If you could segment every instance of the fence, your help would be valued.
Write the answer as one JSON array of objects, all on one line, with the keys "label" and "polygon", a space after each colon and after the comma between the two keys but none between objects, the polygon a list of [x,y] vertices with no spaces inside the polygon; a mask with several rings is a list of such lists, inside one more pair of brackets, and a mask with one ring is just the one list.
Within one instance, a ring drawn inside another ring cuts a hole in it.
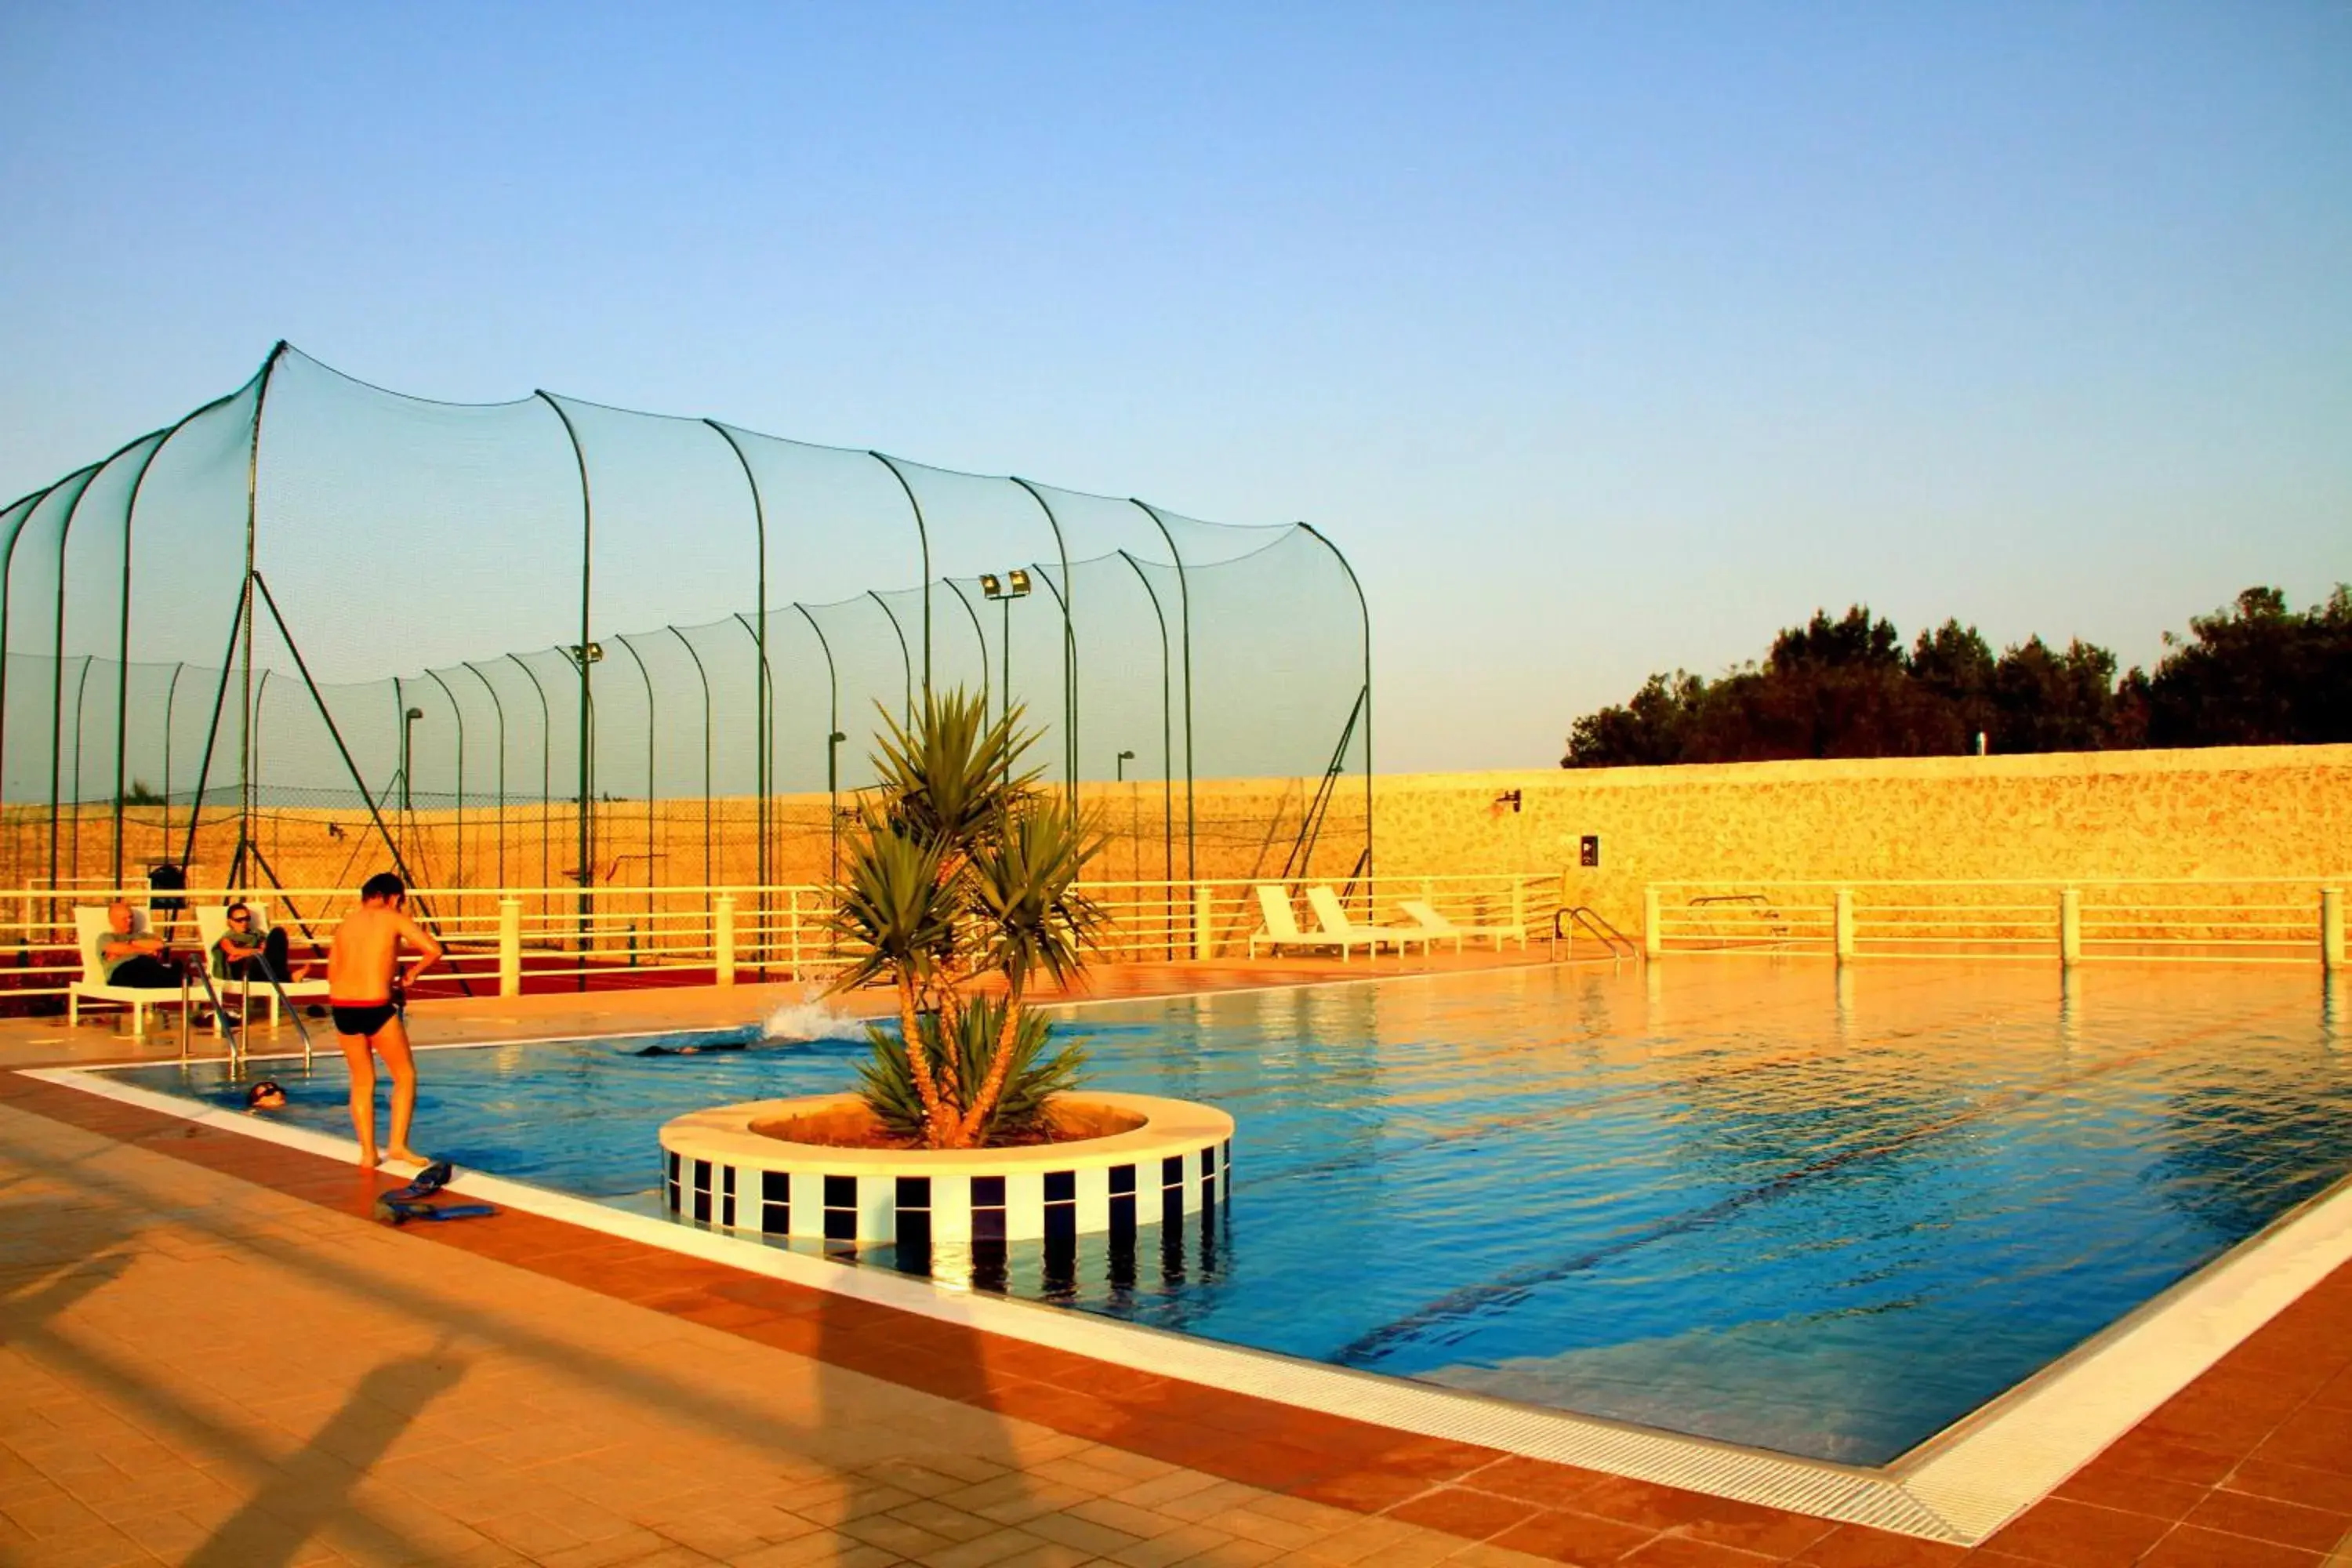
[{"label": "fence", "polygon": [[[806,885],[723,885],[583,889],[575,888],[415,889],[410,910],[446,943],[446,956],[420,995],[481,995],[664,984],[718,984],[824,978],[837,972],[845,957],[834,934],[831,889]],[[149,911],[150,927],[184,951],[197,945],[194,909],[241,899],[266,906],[269,924],[287,928],[298,965],[307,951],[321,950],[356,896],[350,889],[190,889],[182,910],[150,909],[150,889],[32,886],[0,891],[0,996],[20,1002],[61,996],[80,971],[73,910],[122,898]],[[1259,924],[1255,879],[1089,882],[1082,889],[1106,913],[1097,954],[1106,962],[1213,960],[1242,953]],[[1401,879],[1345,888],[1342,900],[1360,920],[1381,919],[1395,898],[1421,898],[1462,924],[1520,923],[1540,935],[1558,904],[1558,878],[1496,874]]]},{"label": "fence", "polygon": [[2344,877],[2317,879],[2203,879],[2046,881],[1948,880],[1695,881],[1652,883],[1645,889],[1645,951],[1652,958],[1673,952],[1823,953],[1842,959],[1964,956],[2077,963],[2116,959],[2345,965]]}]

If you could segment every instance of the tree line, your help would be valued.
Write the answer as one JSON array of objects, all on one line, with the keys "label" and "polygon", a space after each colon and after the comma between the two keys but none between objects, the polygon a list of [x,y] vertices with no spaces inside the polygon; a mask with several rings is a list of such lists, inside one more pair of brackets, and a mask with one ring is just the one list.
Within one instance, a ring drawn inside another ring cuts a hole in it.
[{"label": "tree line", "polygon": [[1819,609],[1806,625],[1780,631],[1765,658],[1711,679],[1682,670],[1651,676],[1630,700],[1575,720],[1561,766],[1590,767],[1813,758],[1958,754],[1982,748],[1994,753],[2352,742],[2352,590],[2340,584],[2324,603],[2296,614],[2276,588],[2249,587],[2228,607],[2191,619],[2189,636],[2164,634],[2165,653],[2151,674],[2136,666],[2119,675],[2113,652],[2074,638],[2060,650],[2035,636],[1996,655],[1978,630],[1951,619],[1906,646],[1893,623],[1857,604],[1835,620]]}]

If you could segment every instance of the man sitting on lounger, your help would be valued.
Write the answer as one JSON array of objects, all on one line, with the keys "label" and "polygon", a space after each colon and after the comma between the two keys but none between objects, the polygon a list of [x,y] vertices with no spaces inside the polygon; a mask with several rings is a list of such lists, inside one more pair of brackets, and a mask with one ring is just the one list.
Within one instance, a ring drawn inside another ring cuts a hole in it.
[{"label": "man sitting on lounger", "polygon": [[117,900],[109,905],[109,931],[100,942],[100,953],[108,985],[135,988],[177,988],[183,977],[180,968],[170,960],[163,938],[135,931],[135,914],[128,900]]},{"label": "man sitting on lounger", "polygon": [[310,967],[307,963],[299,973],[289,973],[289,940],[283,928],[273,927],[262,932],[254,931],[252,909],[242,900],[229,904],[224,912],[227,929],[215,945],[216,973],[226,980],[281,983],[306,978]]}]

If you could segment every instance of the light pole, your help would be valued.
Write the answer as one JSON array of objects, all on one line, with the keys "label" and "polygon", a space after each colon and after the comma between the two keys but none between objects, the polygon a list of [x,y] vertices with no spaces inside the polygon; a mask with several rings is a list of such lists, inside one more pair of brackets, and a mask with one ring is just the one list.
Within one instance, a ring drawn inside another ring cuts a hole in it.
[{"label": "light pole", "polygon": [[415,723],[425,716],[420,707],[410,706],[404,710],[400,768],[402,782],[402,808],[404,813],[413,813],[413,731]]},{"label": "light pole", "polygon": [[1009,717],[1012,693],[1011,679],[1010,610],[1013,600],[1029,595],[1033,586],[1030,574],[1024,569],[1016,567],[1009,570],[1001,580],[995,574],[982,574],[979,580],[985,598],[1000,602],[1003,607],[1002,695],[1000,700],[1000,717]]},{"label": "light pole", "polygon": [[829,733],[827,742],[828,815],[829,842],[829,881],[838,882],[838,845],[840,816],[837,802],[837,747],[847,739],[845,732],[835,730]]},{"label": "light pole", "polygon": [[[1136,831],[1136,802],[1134,793],[1129,792],[1129,805],[1130,880],[1139,879],[1139,845]],[[1116,783],[1124,784],[1124,766],[1127,762],[1135,759],[1136,753],[1132,749],[1118,751],[1115,763]]]}]

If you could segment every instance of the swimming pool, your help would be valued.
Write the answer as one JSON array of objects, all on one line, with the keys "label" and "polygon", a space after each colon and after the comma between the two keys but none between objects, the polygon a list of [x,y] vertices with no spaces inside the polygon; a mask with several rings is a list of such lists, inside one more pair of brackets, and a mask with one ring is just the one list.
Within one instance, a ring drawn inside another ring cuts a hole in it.
[{"label": "swimming pool", "polygon": [[[1810,1457],[1872,1465],[1906,1451],[2352,1170],[2352,1070],[2315,978],[2303,972],[2116,968],[2071,974],[2016,965],[1867,967],[1727,961],[1610,973],[1549,968],[1089,1006],[1067,1016],[1105,1087],[1211,1101],[1236,1116],[1236,1184],[1215,1228],[1145,1238],[1127,1266],[1057,1269],[1037,1247],[1013,1248],[1004,1289],[1228,1342]],[[704,1055],[641,1057],[639,1038],[436,1051],[425,1057],[418,1126],[425,1147],[468,1166],[657,1214],[656,1128],[678,1112],[729,1101],[845,1088],[863,1044],[838,1037]],[[291,1090],[293,1120],[331,1132],[345,1128],[340,1060],[305,1075],[265,1064]],[[226,1105],[242,1099],[214,1063],[126,1071],[132,1083]]]}]

